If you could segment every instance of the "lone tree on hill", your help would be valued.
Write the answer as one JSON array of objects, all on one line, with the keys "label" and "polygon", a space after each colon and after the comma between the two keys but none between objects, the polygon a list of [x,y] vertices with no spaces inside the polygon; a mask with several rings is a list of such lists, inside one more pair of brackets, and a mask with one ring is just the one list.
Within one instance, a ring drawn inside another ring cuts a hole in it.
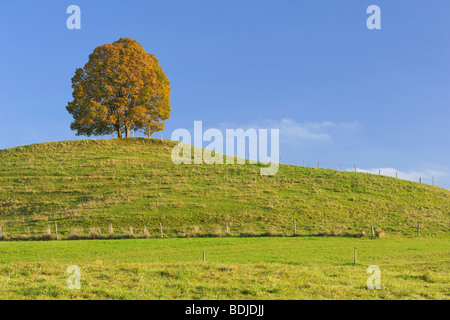
[{"label": "lone tree on hill", "polygon": [[74,120],[71,125],[71,129],[77,131],[76,135],[100,135],[116,133],[118,138],[122,138],[122,132],[125,132],[125,137],[129,137],[130,130],[142,130],[150,137],[153,133],[164,129],[164,121],[170,117],[170,94],[169,81],[154,55],[147,53],[137,41],[127,38],[122,38],[113,43],[98,46],[90,56],[84,68],[78,68],[72,80],[73,96],[73,101],[68,103],[66,109],[73,116]]}]

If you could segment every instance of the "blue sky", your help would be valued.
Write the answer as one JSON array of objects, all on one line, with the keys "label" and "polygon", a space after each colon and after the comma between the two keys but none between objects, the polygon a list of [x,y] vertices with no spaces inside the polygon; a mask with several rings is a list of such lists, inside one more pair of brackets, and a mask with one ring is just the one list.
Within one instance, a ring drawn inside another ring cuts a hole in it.
[{"label": "blue sky", "polygon": [[[192,129],[194,120],[202,120],[204,127],[228,128],[253,127],[280,128],[280,152],[283,162],[315,164],[319,161],[328,167],[353,166],[373,172],[400,172],[402,178],[415,180],[421,175],[428,184],[435,175],[436,184],[450,188],[450,34],[450,1],[427,0],[407,1],[358,0],[247,1],[5,1],[1,3],[0,24],[0,105],[1,111],[0,148],[50,141],[80,139],[70,129],[71,117],[64,108],[71,99],[71,79],[76,68],[83,66],[96,46],[126,37],[134,38],[148,51],[156,55],[171,82],[172,113],[163,136],[168,138],[175,128]],[[70,30],[66,28],[67,8],[71,3],[81,7],[81,30]],[[367,7],[373,4],[381,7],[381,30],[370,30],[366,28]]]}]

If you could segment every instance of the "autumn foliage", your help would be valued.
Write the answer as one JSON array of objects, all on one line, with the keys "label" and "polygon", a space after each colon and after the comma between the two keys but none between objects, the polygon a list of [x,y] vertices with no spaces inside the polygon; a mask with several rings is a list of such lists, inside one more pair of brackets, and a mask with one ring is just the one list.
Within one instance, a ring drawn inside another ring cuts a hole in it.
[{"label": "autumn foliage", "polygon": [[154,55],[147,53],[137,41],[127,38],[122,38],[114,43],[101,45],[94,50],[85,66],[76,70],[75,75],[72,79],[73,101],[69,102],[66,108],[74,119],[70,128],[77,131],[76,135],[100,135],[116,133],[119,139],[125,132],[125,137],[129,137],[130,130],[137,131],[141,130],[149,136],[157,131],[161,131],[164,127],[164,121],[170,117],[170,94],[169,81]]}]

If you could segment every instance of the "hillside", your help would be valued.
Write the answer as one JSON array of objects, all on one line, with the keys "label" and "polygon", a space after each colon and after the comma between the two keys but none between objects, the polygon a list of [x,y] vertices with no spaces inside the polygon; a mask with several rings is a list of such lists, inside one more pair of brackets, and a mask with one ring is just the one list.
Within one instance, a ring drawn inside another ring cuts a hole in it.
[{"label": "hillside", "polygon": [[422,225],[421,236],[436,236],[449,235],[450,191],[436,187],[376,175],[283,165],[275,176],[259,176],[259,165],[173,165],[170,156],[174,142],[151,139],[134,138],[117,140],[84,140],[37,144],[9,149],[0,150],[0,224],[6,237],[15,238],[42,235],[44,229],[57,223],[60,237],[69,237],[69,233],[87,235],[90,228],[100,228],[103,234],[107,234],[109,225],[113,225],[115,235],[128,233],[131,225],[138,236],[146,226],[151,236],[158,236],[160,221],[167,236],[224,235],[227,220],[232,235],[286,234],[291,235],[293,231],[292,222],[296,219],[298,233],[302,235],[328,234],[343,235],[369,235],[371,225],[385,232],[388,237],[413,236],[418,222]]}]

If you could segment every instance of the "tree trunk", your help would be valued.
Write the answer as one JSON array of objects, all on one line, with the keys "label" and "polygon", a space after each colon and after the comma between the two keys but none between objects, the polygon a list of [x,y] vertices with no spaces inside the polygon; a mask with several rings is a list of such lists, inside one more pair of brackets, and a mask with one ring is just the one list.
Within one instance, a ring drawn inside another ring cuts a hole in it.
[{"label": "tree trunk", "polygon": [[131,129],[127,126],[125,127],[126,129],[125,134],[125,138],[129,138],[129,129]]},{"label": "tree trunk", "polygon": [[117,138],[120,138],[118,139],[122,138],[121,128],[119,127],[117,127]]}]

